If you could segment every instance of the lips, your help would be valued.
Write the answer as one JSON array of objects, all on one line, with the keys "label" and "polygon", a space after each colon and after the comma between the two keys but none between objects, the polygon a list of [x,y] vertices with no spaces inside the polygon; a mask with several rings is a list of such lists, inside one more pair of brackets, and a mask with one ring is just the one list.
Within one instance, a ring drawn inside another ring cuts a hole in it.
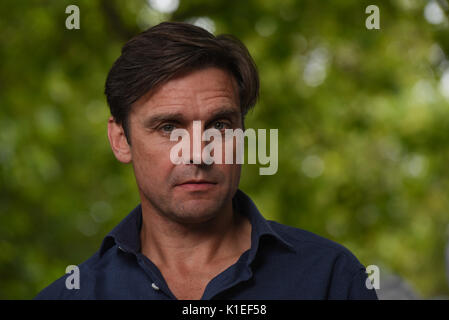
[{"label": "lips", "polygon": [[199,179],[201,180],[189,180],[179,184],[179,185],[186,184],[201,184],[205,183],[210,184],[215,184],[215,183],[211,181],[205,180]]},{"label": "lips", "polygon": [[177,185],[175,186],[192,191],[204,191],[209,189],[215,186],[217,184],[213,182],[206,180],[189,180],[184,182]]}]

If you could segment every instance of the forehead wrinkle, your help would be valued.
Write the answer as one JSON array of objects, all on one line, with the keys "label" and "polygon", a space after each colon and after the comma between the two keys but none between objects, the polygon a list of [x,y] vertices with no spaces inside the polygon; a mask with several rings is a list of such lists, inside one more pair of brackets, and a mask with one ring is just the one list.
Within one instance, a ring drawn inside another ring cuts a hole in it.
[{"label": "forehead wrinkle", "polygon": [[200,95],[202,99],[207,100],[218,98],[233,98],[234,95],[230,92],[226,90],[216,90],[212,93],[213,92],[205,92],[201,94],[200,92],[199,96]]},{"label": "forehead wrinkle", "polygon": [[162,87],[161,89],[154,93],[153,97],[158,97],[163,96],[161,97],[175,93],[174,96],[181,98],[187,98],[191,97],[192,90],[188,88],[184,88],[183,86],[178,85],[174,85],[170,83],[167,83],[166,86]]},{"label": "forehead wrinkle", "polygon": [[217,82],[214,82],[215,88],[211,88],[204,92],[200,92],[199,95],[205,100],[222,97],[224,98],[228,98],[238,103],[239,97],[239,92],[238,87],[234,78],[226,72],[226,76],[219,78]]},{"label": "forehead wrinkle", "polygon": [[[233,91],[223,90],[214,90],[214,92],[207,92],[199,93],[197,96],[196,102],[199,104],[207,103],[207,104],[216,104],[227,105],[229,104],[234,105],[238,103],[238,99],[237,98],[232,92]],[[214,103],[214,99],[215,100],[217,101]]]},{"label": "forehead wrinkle", "polygon": [[225,76],[221,76],[208,82],[202,81],[201,77],[197,85],[194,85],[197,81],[183,81],[186,79],[173,79],[160,87],[149,95],[147,101],[141,101],[142,110],[148,109],[147,116],[151,115],[153,110],[166,109],[171,109],[187,111],[189,113],[194,112],[189,116],[198,116],[204,112],[210,113],[227,106],[240,111],[238,91],[236,87],[236,81],[229,73],[225,72]]},{"label": "forehead wrinkle", "polygon": [[178,85],[174,87],[172,83],[169,82],[164,85],[160,87],[153,91],[150,91],[139,99],[136,104],[141,105],[159,105],[160,103],[170,105],[181,104],[188,99],[192,99],[192,91]]}]

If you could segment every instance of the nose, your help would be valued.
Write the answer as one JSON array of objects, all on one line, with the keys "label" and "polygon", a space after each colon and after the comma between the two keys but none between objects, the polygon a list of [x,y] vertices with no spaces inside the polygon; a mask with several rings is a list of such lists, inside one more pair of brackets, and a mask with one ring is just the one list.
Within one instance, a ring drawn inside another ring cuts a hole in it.
[{"label": "nose", "polygon": [[205,145],[205,141],[202,140],[203,129],[200,120],[194,120],[193,123],[192,128],[190,134],[191,139],[190,143],[191,143],[189,164],[202,165],[206,164],[203,162],[202,155],[202,151]]}]

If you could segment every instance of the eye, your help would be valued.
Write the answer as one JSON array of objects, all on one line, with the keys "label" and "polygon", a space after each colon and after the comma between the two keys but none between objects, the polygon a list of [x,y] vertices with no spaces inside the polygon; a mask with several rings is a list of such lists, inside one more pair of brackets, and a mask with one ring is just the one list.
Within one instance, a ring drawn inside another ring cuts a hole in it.
[{"label": "eye", "polygon": [[161,129],[164,132],[168,133],[174,130],[175,128],[176,127],[172,124],[166,124],[162,126]]},{"label": "eye", "polygon": [[222,130],[226,128],[227,124],[224,122],[220,121],[216,121],[213,126],[213,128],[217,129],[218,130]]}]

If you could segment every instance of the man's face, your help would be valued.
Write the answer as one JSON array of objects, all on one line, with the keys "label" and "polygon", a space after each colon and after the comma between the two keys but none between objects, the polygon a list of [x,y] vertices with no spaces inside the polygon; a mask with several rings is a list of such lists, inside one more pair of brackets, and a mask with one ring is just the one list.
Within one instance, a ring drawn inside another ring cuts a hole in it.
[{"label": "man's face", "polygon": [[[214,217],[222,210],[231,206],[232,198],[238,188],[241,166],[237,164],[173,164],[170,158],[170,150],[179,141],[170,141],[170,133],[175,129],[186,129],[190,135],[190,159],[194,158],[193,137],[193,120],[201,120],[201,136],[205,129],[214,128],[221,130],[224,136],[224,130],[242,128],[242,119],[235,80],[228,72],[217,68],[207,68],[202,70],[195,71],[174,79],[164,84],[149,96],[145,96],[135,103],[129,117],[130,138],[131,142],[130,153],[136,179],[142,201],[144,201],[157,212],[173,220],[183,223],[197,223],[206,221]],[[209,142],[202,142],[202,148]]]}]

